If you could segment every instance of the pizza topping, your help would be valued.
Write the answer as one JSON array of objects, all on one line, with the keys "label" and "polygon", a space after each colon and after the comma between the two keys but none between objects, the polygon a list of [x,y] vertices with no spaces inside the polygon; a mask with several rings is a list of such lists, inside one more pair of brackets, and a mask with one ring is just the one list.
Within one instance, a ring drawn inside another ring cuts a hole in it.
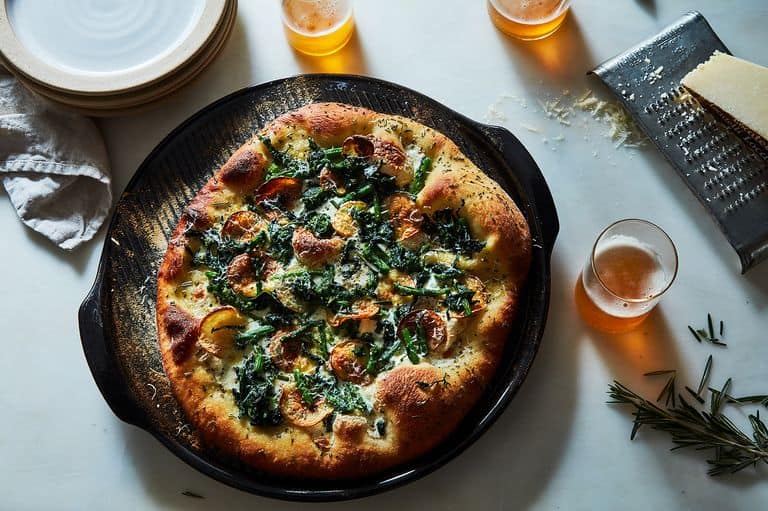
[{"label": "pizza topping", "polygon": [[301,263],[311,268],[316,268],[325,264],[338,257],[344,245],[344,241],[340,238],[320,239],[311,231],[303,226],[295,229],[292,239],[292,247],[297,257]]},{"label": "pizza topping", "polygon": [[469,230],[468,224],[465,218],[457,215],[450,209],[445,209],[435,213],[431,219],[425,226],[428,232],[436,237],[443,248],[449,250],[465,255],[470,255],[481,250],[485,247],[484,243],[473,238]]},{"label": "pizza topping", "polygon": [[419,309],[410,312],[401,319],[398,325],[397,334],[399,338],[405,340],[406,336],[405,331],[407,330],[411,339],[411,343],[417,348],[416,344],[421,341],[413,341],[417,339],[425,341],[430,351],[442,352],[445,351],[448,337],[445,321],[435,312],[431,310]]},{"label": "pizza topping", "polygon": [[286,332],[276,335],[270,342],[268,348],[269,354],[274,364],[283,371],[289,372],[295,369],[307,369],[311,365],[310,361],[302,352],[302,348],[305,341],[303,338],[305,331],[299,332],[300,328],[290,332]]},{"label": "pizza topping", "polygon": [[[303,186],[299,179],[290,177],[276,177],[266,182],[259,187],[253,199],[254,204],[269,203],[276,203],[282,206],[289,206],[299,199],[301,195]],[[273,204],[264,204],[270,206]],[[273,206],[269,209],[275,209]]]},{"label": "pizza topping", "polygon": [[224,306],[216,309],[205,316],[200,323],[198,342],[201,347],[207,352],[221,359],[228,352],[229,352],[234,344],[234,340],[237,333],[245,329],[248,320],[243,316],[234,307],[228,306]]},{"label": "pizza topping", "polygon": [[[321,148],[312,141],[293,141],[281,152],[267,139],[260,139],[272,159],[248,209],[234,213],[223,222],[187,232],[192,267],[205,267],[208,293],[222,305],[204,317],[198,341],[206,351],[220,358],[234,346],[243,351],[244,361],[234,369],[237,380],[233,392],[240,414],[255,425],[275,425],[284,422],[300,427],[313,427],[334,413],[370,415],[372,409],[359,390],[407,357],[415,365],[431,354],[444,356],[457,337],[455,325],[487,305],[489,296],[481,280],[457,267],[460,257],[470,258],[485,245],[472,237],[466,220],[451,208],[426,215],[413,198],[423,187],[433,162],[411,146],[407,153],[395,142],[369,136],[351,136],[339,147]],[[371,428],[370,420],[355,416],[363,433]],[[383,438],[386,423],[382,421],[375,434]]]},{"label": "pizza topping", "polygon": [[370,157],[374,155],[375,148],[374,147],[374,143],[371,137],[359,135],[353,135],[344,140],[342,147],[343,153],[348,156],[359,157]]},{"label": "pizza topping", "polygon": [[450,311],[457,317],[468,317],[486,307],[488,302],[488,293],[486,288],[482,281],[477,277],[473,275],[466,275],[461,282],[456,284],[450,291],[445,298],[445,302]]},{"label": "pizza topping", "polygon": [[328,405],[322,397],[316,398],[312,397],[311,405],[306,403],[304,396],[297,386],[284,388],[280,401],[280,409],[284,418],[288,423],[298,427],[310,427],[316,425],[333,412],[333,408]]},{"label": "pizza topping", "polygon": [[332,222],[333,227],[339,235],[345,238],[349,238],[357,234],[358,229],[356,221],[352,214],[352,210],[363,210],[368,208],[368,206],[365,202],[359,201],[350,201],[345,203],[335,212]]},{"label": "pizza topping", "polygon": [[380,312],[380,306],[371,300],[357,300],[351,307],[351,311],[337,314],[328,320],[329,324],[334,327],[338,327],[346,321],[353,320],[361,320],[375,317]]},{"label": "pizza topping", "polygon": [[469,289],[473,291],[473,294],[471,298],[471,312],[474,313],[478,312],[486,307],[488,303],[489,297],[487,289],[481,279],[473,275],[467,275],[464,280],[464,285]]},{"label": "pizza topping", "polygon": [[334,191],[338,194],[342,195],[346,193],[346,189],[343,180],[334,172],[326,168],[322,170],[319,176],[319,181],[321,189],[329,191]]},{"label": "pizza topping", "polygon": [[330,362],[334,372],[341,380],[363,385],[367,385],[371,381],[371,377],[366,371],[367,363],[368,347],[365,342],[358,340],[347,340],[336,345],[331,352],[330,357]]},{"label": "pizza topping", "polygon": [[394,284],[398,284],[402,286],[415,286],[415,280],[409,275],[398,270],[394,269],[388,273],[386,277],[380,280],[376,289],[376,293],[379,300],[391,302],[394,305],[400,305],[408,303],[412,300],[403,296],[395,291]]},{"label": "pizza topping", "polygon": [[269,138],[265,137],[259,137],[260,141],[271,155],[272,161],[267,168],[265,181],[280,177],[300,178],[305,177],[309,174],[309,165],[307,161],[303,159],[294,157],[286,151],[281,151],[276,149]]},{"label": "pizza topping", "polygon": [[320,238],[330,238],[334,233],[334,228],[332,224],[331,219],[326,213],[310,212],[304,215],[302,219],[306,227],[316,236]]},{"label": "pizza topping", "polygon": [[374,142],[375,149],[372,158],[381,162],[380,170],[383,174],[395,177],[397,186],[403,186],[411,180],[411,171],[406,164],[407,159],[404,151],[399,145],[393,142],[385,140],[375,139]]},{"label": "pizza topping", "polygon": [[428,173],[431,169],[432,162],[431,158],[425,156],[421,160],[419,164],[415,169],[413,179],[410,184],[409,191],[413,194],[418,194],[424,187]]},{"label": "pizza topping", "polygon": [[398,332],[399,336],[402,340],[408,359],[414,364],[420,363],[421,357],[427,355],[428,351],[428,346],[426,336],[426,329],[421,325],[416,325],[415,329],[407,328],[400,329]]},{"label": "pizza topping", "polygon": [[267,228],[267,224],[260,216],[253,212],[249,211],[238,211],[230,216],[223,225],[221,231],[222,238],[230,239],[242,243],[246,243],[254,240],[259,234]]},{"label": "pizza topping", "polygon": [[257,278],[256,272],[254,268],[254,259],[248,254],[240,254],[233,259],[228,265],[226,273],[227,280],[233,291],[247,297],[254,297],[260,294],[262,285],[261,280]]},{"label": "pizza topping", "polygon": [[279,424],[284,420],[279,406],[280,400],[280,389],[274,386],[275,375],[276,370],[270,359],[263,351],[260,346],[255,345],[253,351],[246,359],[243,364],[234,368],[238,381],[233,393],[241,417],[248,417],[251,424],[261,426],[270,426]]},{"label": "pizza topping", "polygon": [[272,291],[273,296],[277,299],[280,304],[291,311],[296,312],[301,312],[305,311],[306,307],[304,302],[290,287],[279,285]]},{"label": "pizza topping", "polygon": [[404,193],[396,193],[387,198],[386,205],[393,228],[396,239],[403,244],[406,248],[415,249],[421,246],[426,241],[426,237],[423,232],[421,227],[424,220],[422,213],[416,206],[416,204],[410,196]]},{"label": "pizza topping", "polygon": [[269,225],[269,236],[270,242],[269,246],[271,255],[278,261],[287,264],[290,260],[294,253],[293,251],[292,240],[294,232],[294,227],[290,225],[282,226],[274,220]]}]

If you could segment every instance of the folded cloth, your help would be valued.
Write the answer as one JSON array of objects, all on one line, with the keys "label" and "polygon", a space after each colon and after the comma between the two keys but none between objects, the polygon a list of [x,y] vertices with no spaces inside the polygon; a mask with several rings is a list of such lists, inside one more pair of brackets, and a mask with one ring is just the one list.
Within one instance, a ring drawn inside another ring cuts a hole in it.
[{"label": "folded cloth", "polygon": [[58,107],[26,90],[17,80],[0,67],[0,177],[18,216],[28,226],[47,237],[62,249],[71,249],[92,238],[106,218],[111,204],[111,189],[108,158],[102,137],[97,127],[91,119]]}]

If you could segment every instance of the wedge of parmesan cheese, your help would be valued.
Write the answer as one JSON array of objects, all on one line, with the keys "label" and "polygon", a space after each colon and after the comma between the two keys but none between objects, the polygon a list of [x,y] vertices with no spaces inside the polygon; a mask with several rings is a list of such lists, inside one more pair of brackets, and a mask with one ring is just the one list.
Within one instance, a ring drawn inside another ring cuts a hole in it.
[{"label": "wedge of parmesan cheese", "polygon": [[768,68],[716,51],[708,60],[689,73],[682,79],[681,84],[687,89],[711,111],[741,134],[751,138],[764,148],[768,150]]}]

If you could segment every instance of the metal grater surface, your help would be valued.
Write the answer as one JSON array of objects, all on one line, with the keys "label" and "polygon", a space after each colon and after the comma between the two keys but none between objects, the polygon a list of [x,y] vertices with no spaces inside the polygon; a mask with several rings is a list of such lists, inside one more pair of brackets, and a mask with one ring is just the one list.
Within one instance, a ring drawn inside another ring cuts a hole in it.
[{"label": "metal grater surface", "polygon": [[742,139],[724,124],[709,113],[679,85],[681,79],[698,65],[706,61],[715,50],[730,53],[700,13],[690,12],[652,38],[602,64],[592,71],[613,91],[634,119],[670,162],[717,223],[739,256],[743,273],[768,257],[768,155],[750,140]]}]

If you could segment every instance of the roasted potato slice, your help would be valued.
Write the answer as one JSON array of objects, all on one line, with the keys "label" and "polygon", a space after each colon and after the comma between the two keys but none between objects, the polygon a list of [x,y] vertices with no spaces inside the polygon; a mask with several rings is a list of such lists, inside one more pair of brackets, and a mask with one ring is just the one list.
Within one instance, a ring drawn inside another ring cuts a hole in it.
[{"label": "roasted potato slice", "polygon": [[257,204],[265,200],[277,199],[282,204],[288,206],[292,204],[301,197],[302,189],[302,183],[299,179],[287,177],[278,177],[270,180],[261,185],[258,189],[253,199],[255,204]]},{"label": "roasted potato slice", "polygon": [[323,398],[316,399],[311,407],[307,405],[302,396],[300,391],[294,386],[288,386],[283,389],[280,401],[280,409],[285,420],[293,426],[306,428],[311,427],[316,425],[333,412],[333,409],[327,404]]},{"label": "roasted potato slice", "polygon": [[370,157],[374,155],[375,148],[373,139],[371,137],[360,135],[353,135],[344,140],[342,147],[343,154],[349,156],[366,157]]},{"label": "roasted potato slice", "polygon": [[374,141],[374,149],[373,158],[381,162],[380,172],[390,176],[394,176],[397,185],[402,187],[412,179],[413,171],[407,164],[407,158],[405,153],[401,146],[394,142],[376,138]]},{"label": "roasted potato slice", "polygon": [[272,296],[284,306],[294,312],[304,312],[306,308],[305,303],[290,289],[281,283],[280,283],[271,291]]},{"label": "roasted potato slice", "polygon": [[422,309],[418,309],[410,312],[403,317],[400,321],[397,328],[397,334],[398,338],[403,339],[403,331],[407,328],[413,337],[419,328],[423,328],[427,343],[430,351],[441,353],[448,349],[448,335],[445,321],[435,312],[431,310]]},{"label": "roasted potato slice", "polygon": [[[371,376],[365,372],[368,351],[366,343],[360,340],[347,340],[335,345],[330,354],[330,362],[335,374],[339,379],[362,385],[368,385],[372,380]],[[358,355],[359,352],[363,352],[367,355]]]},{"label": "roasted potato slice", "polygon": [[347,190],[343,182],[335,172],[326,168],[321,171],[319,177],[320,187],[326,190],[332,190],[336,192],[336,194],[341,195],[345,194]]},{"label": "roasted potato slice", "polygon": [[294,230],[292,241],[292,246],[297,257],[301,263],[311,268],[315,268],[320,267],[337,258],[340,254],[346,241],[338,237],[334,237],[327,239],[318,238],[308,229],[303,227],[299,227]]},{"label": "roasted potato slice", "polygon": [[354,236],[358,231],[357,223],[352,215],[352,211],[358,209],[367,209],[367,204],[361,201],[350,201],[341,205],[334,215],[331,223],[333,227],[340,236],[347,238]]},{"label": "roasted potato slice", "polygon": [[346,138],[342,145],[343,153],[348,156],[368,157],[381,162],[380,171],[384,174],[395,177],[396,184],[401,187],[411,181],[413,174],[413,170],[407,163],[407,158],[405,152],[400,145],[392,141],[370,136],[354,135]]},{"label": "roasted potato slice", "polygon": [[373,318],[379,313],[380,309],[379,305],[370,300],[357,300],[352,306],[352,312],[335,315],[327,321],[332,327],[337,327],[349,320],[359,320]]},{"label": "roasted potato slice", "polygon": [[237,293],[247,297],[257,297],[259,280],[257,279],[253,265],[253,260],[249,254],[240,254],[231,261],[227,268],[226,276],[231,288]]},{"label": "roasted potato slice", "polygon": [[422,228],[424,219],[422,213],[417,207],[415,202],[408,194],[400,193],[396,193],[387,198],[385,205],[386,205],[396,238],[402,245],[409,249],[413,250],[417,249],[427,241],[427,237]]},{"label": "roasted potato slice", "polygon": [[268,346],[268,352],[274,364],[282,371],[290,372],[295,369],[306,370],[310,368],[312,364],[310,360],[303,354],[301,349],[302,343],[300,338],[293,338],[285,339],[285,336],[291,332],[283,331],[273,337]]},{"label": "roasted potato slice", "polygon": [[251,211],[243,210],[245,211],[239,211],[231,215],[224,223],[221,230],[222,237],[244,243],[252,241],[262,231],[268,227],[267,222],[257,214]]},{"label": "roasted potato slice", "polygon": [[199,331],[198,342],[205,351],[216,357],[221,358],[232,348],[235,335],[246,327],[248,320],[233,307],[229,306],[225,306],[216,309],[207,314],[201,321]]}]

